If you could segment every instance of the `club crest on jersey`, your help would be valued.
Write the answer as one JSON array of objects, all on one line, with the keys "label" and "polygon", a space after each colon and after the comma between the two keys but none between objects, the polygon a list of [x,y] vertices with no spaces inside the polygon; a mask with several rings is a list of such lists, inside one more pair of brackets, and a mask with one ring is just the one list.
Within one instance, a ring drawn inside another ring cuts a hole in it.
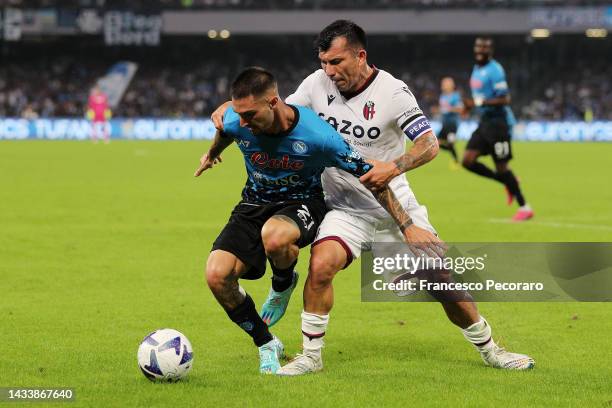
[{"label": "club crest on jersey", "polygon": [[331,94],[330,93],[327,97],[328,106],[331,105],[331,104],[335,98],[335,95]]},{"label": "club crest on jersey", "polygon": [[371,120],[374,116],[375,112],[374,108],[375,106],[374,102],[370,101],[367,101],[364,106],[363,109],[363,115],[366,120]]},{"label": "club crest on jersey", "polygon": [[302,141],[295,141],[294,143],[293,141],[292,147],[293,151],[298,154],[303,154],[307,152],[308,150],[308,148],[306,144]]}]

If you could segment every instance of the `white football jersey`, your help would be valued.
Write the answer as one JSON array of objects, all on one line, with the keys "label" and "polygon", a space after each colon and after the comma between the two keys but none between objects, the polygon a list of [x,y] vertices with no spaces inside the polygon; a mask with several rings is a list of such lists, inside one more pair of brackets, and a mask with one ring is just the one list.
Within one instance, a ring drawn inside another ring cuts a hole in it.
[{"label": "white football jersey", "polygon": [[[419,107],[415,98],[405,83],[385,71],[376,69],[361,90],[351,95],[342,95],[333,82],[320,68],[306,78],[292,95],[286,98],[287,103],[309,107],[336,129],[339,134],[367,159],[373,159],[381,161],[392,161],[405,153],[405,137],[414,140],[431,130],[430,124]],[[326,168],[322,176],[322,181],[326,202],[331,209],[346,211],[370,219],[380,219],[390,216],[379,204],[368,189],[363,186],[356,177],[336,168]],[[410,200],[416,200],[403,173],[391,181],[389,185],[405,208],[411,207]]]}]

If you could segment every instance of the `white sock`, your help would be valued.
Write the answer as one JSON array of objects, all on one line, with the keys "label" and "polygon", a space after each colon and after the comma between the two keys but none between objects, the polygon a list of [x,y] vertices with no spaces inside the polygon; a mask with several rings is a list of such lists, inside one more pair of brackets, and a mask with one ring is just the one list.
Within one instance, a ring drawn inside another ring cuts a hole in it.
[{"label": "white sock", "polygon": [[519,210],[526,211],[530,211],[532,210],[529,204],[528,203],[524,203],[526,204],[520,207],[519,206]]},{"label": "white sock", "polygon": [[487,321],[481,316],[479,322],[475,323],[467,328],[462,330],[464,337],[478,349],[483,350],[491,348],[495,346],[495,343],[492,338],[491,332],[491,328]]},{"label": "white sock", "polygon": [[324,345],[323,338],[325,334],[329,320],[329,315],[320,315],[303,311],[301,315],[302,319],[303,347],[305,354],[320,354],[321,350]]}]

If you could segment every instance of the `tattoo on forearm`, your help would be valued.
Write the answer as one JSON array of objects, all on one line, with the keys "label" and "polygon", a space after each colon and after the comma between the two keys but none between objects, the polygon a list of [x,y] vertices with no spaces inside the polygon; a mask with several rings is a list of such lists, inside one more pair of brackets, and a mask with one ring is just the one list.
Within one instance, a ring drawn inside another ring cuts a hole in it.
[{"label": "tattoo on forearm", "polygon": [[371,191],[376,199],[386,211],[390,214],[397,224],[402,232],[411,225],[414,223],[391,189],[387,185],[385,188],[375,191]]},{"label": "tattoo on forearm", "polygon": [[395,164],[401,173],[403,173],[407,171],[418,167],[432,160],[438,152],[436,148],[438,143],[434,133],[430,132],[417,139],[415,143],[408,152],[394,161]]}]

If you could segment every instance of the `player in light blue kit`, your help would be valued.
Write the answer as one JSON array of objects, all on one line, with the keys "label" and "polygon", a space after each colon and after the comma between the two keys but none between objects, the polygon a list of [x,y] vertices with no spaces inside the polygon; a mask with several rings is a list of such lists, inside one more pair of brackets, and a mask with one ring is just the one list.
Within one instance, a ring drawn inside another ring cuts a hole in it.
[{"label": "player in light blue kit", "polygon": [[[475,42],[474,53],[476,62],[471,76],[470,83],[472,98],[465,101],[466,108],[470,109],[475,107],[480,117],[480,124],[468,142],[462,163],[465,168],[481,176],[495,180],[505,185],[508,198],[506,202],[510,205],[515,198],[520,207],[513,218],[514,221],[524,221],[533,217],[533,211],[526,201],[519,186],[518,180],[508,166],[508,162],[512,159],[511,139],[513,127],[516,121],[509,105],[511,100],[503,67],[493,57],[493,40],[488,37],[478,37]],[[476,160],[483,155],[491,155],[496,167],[496,172]]]},{"label": "player in light blue kit", "polygon": [[441,115],[442,127],[438,135],[440,148],[449,151],[453,157],[454,163],[458,163],[458,159],[454,144],[459,123],[459,117],[464,108],[460,94],[455,88],[455,83],[452,77],[444,77],[441,81],[441,93],[439,99],[439,110]]},{"label": "player in light blue kit", "polygon": [[[195,177],[221,160],[220,153],[235,141],[243,154],[247,171],[247,181],[242,193],[242,200],[234,209],[227,224],[214,243],[206,267],[206,278],[209,287],[230,318],[251,337],[259,349],[261,373],[274,374],[280,367],[279,359],[285,354],[283,344],[269,332],[268,326],[283,316],[274,310],[284,311],[299,277],[294,270],[300,248],[312,242],[327,210],[323,198],[321,175],[325,167],[336,167],[359,178],[373,168],[326,122],[308,108],[284,104],[278,95],[277,85],[272,74],[262,68],[252,67],[242,72],[232,84],[232,107],[225,114],[223,124],[224,132],[218,132],[208,152],[201,159],[201,165],[196,171]],[[258,315],[252,298],[239,286],[238,279],[258,279],[264,275],[266,268],[266,257],[270,262],[273,273],[272,288],[263,309],[275,315]],[[411,224],[410,218],[391,190],[385,187],[372,192],[377,200],[391,215],[404,232]]]}]

